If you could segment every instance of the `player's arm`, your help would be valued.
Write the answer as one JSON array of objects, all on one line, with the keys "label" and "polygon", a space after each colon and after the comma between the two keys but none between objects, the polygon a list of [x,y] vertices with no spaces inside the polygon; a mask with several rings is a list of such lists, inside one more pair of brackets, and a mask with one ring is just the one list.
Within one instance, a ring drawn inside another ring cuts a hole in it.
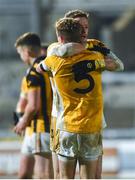
[{"label": "player's arm", "polygon": [[15,128],[16,129],[14,129],[17,134],[21,134],[30,123],[33,118],[38,114],[40,107],[41,103],[40,94],[40,76],[35,73],[35,71],[33,71],[28,75],[27,76],[27,88],[28,86],[27,95],[27,105],[26,105],[24,114],[21,118],[19,122]]},{"label": "player's arm", "polygon": [[[93,51],[95,52],[92,52],[96,54],[94,55],[96,55],[98,60],[92,61],[88,64],[90,65],[88,65],[90,70],[93,71],[91,70],[101,71],[105,70],[114,71],[117,67],[117,63],[116,65],[115,61],[110,58],[104,58],[104,57],[101,53]],[[54,66],[52,65],[50,65],[50,62],[53,62],[49,60],[51,60],[52,56],[49,56],[51,57],[45,59],[45,60],[40,62],[37,67],[36,70],[37,72],[41,73],[46,72],[50,72],[52,67]],[[55,62],[52,63],[55,64]],[[47,62],[49,61],[49,63]]]},{"label": "player's arm", "polygon": [[23,115],[27,104],[27,100],[25,96],[24,97],[22,93],[21,93],[17,104],[16,109],[13,113],[14,125],[16,125],[19,121],[19,120]]},{"label": "player's arm", "polygon": [[86,48],[91,51],[94,51],[99,52],[103,55],[104,55],[106,63],[106,67],[107,69],[105,70],[114,71],[123,71],[124,69],[124,65],[122,61],[107,47],[106,46],[105,44],[98,40],[94,39],[90,39],[87,41],[87,45]]},{"label": "player's arm", "polygon": [[106,56],[105,58],[101,53],[93,51],[94,54],[95,52],[96,58],[98,60],[92,61],[91,60],[91,64],[88,65],[89,69],[91,68],[92,70],[101,71],[107,70],[110,71],[116,71],[119,67],[119,63],[117,63],[117,61],[112,58]]},{"label": "player's arm", "polygon": [[111,51],[110,51],[105,58],[107,65],[108,63],[108,68],[111,68],[112,66],[112,70],[110,71],[123,71],[124,69],[124,65],[122,61]]},{"label": "player's arm", "polygon": [[[89,49],[87,50],[99,52],[105,56],[106,64],[106,70],[113,71],[122,71],[124,70],[124,66],[121,60],[108,48],[101,42],[97,40],[92,40],[91,40],[89,45],[88,43],[88,47],[85,48]],[[48,50],[48,56],[54,55],[58,56],[63,57],[71,56],[79,53],[85,49],[80,43],[69,43],[63,44],[55,43],[55,46],[51,46]],[[44,70],[46,68],[41,68],[43,67],[42,64],[40,70],[39,68],[39,72],[45,71]]]},{"label": "player's arm", "polygon": [[21,134],[30,123],[34,116],[39,112],[41,102],[40,104],[40,88],[36,88],[38,89],[34,89],[29,91],[27,96],[27,100],[28,102],[26,106],[25,111],[19,122],[15,128],[16,129],[14,129],[17,134]]},{"label": "player's arm", "polygon": [[92,49],[103,54],[105,59],[106,69],[106,70],[111,71],[123,71],[124,69],[124,65],[123,63],[111,50],[104,46],[98,47],[100,46],[95,46],[97,47]]},{"label": "player's arm", "polygon": [[34,116],[38,114],[40,107],[41,103],[40,94],[40,87],[36,88],[34,88],[29,90],[28,93],[28,101],[27,105],[25,109],[25,112],[21,119],[26,125],[26,126],[29,125],[30,121],[32,120]]},{"label": "player's arm", "polygon": [[25,76],[22,80],[21,85],[21,90],[19,99],[17,103],[15,111],[14,110],[13,115],[14,125],[16,125],[19,121],[19,120],[22,116],[25,110],[25,108],[27,104],[27,91],[26,84],[26,80]]},{"label": "player's arm", "polygon": [[67,43],[65,44],[55,43],[55,45],[52,44],[48,49],[47,53],[47,57],[52,56],[50,55],[55,55],[61,57],[66,57],[74,55],[79,53],[84,50],[85,50],[85,47],[80,43]]},{"label": "player's arm", "polygon": [[97,67],[96,69],[98,70],[102,70],[115,71],[120,71],[124,70],[124,68],[123,63],[119,60],[114,59],[111,57],[108,56],[104,57],[104,59],[98,60],[95,61],[95,63]]},{"label": "player's arm", "polygon": [[57,62],[54,62],[53,59],[55,56],[51,56],[46,58],[38,64],[36,68],[36,71],[41,74],[47,72],[50,77],[54,76],[52,74],[51,68],[57,64]]},{"label": "player's arm", "polygon": [[105,59],[99,58],[99,60],[96,60],[94,61],[95,65],[95,70],[102,71],[106,70],[109,71],[117,71],[117,69],[120,69],[119,65],[114,59],[107,57],[103,58]]},{"label": "player's arm", "polygon": [[40,62],[36,68],[36,71],[39,73],[49,72],[50,71],[46,65],[45,62],[45,60],[44,60]]},{"label": "player's arm", "polygon": [[116,71],[116,70],[118,67],[117,63],[115,63],[115,61],[110,58],[106,57],[104,61],[105,61],[105,70],[112,71]]},{"label": "player's arm", "polygon": [[[113,71],[122,71],[124,70],[124,66],[121,60],[111,51],[105,45],[99,41],[95,40],[96,44],[91,47],[88,48],[88,50],[93,51],[99,52],[105,56],[106,68],[106,70]],[[80,43],[68,43],[64,44],[54,44],[56,45],[49,48],[51,49],[48,49],[48,56],[54,55],[58,56],[63,57],[71,56],[79,53],[85,49]],[[38,71],[39,72],[41,72],[45,70],[44,64],[41,63],[41,65]]]},{"label": "player's arm", "polygon": [[24,112],[25,111],[26,103],[27,105],[27,100],[24,96],[20,95],[20,97],[16,107],[16,111],[19,112]]}]

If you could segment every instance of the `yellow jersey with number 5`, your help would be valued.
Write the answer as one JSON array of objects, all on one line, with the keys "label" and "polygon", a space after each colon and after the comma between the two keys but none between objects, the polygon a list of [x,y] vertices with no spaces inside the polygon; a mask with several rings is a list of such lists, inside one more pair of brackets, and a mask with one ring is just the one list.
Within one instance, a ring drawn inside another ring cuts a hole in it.
[{"label": "yellow jersey with number 5", "polygon": [[51,70],[56,85],[56,89],[59,100],[57,122],[56,128],[70,132],[79,133],[92,133],[101,131],[102,125],[103,101],[102,90],[101,75],[102,71],[95,69],[95,61],[103,60],[103,55],[100,53],[92,51],[85,50],[81,53],[70,57],[63,58],[55,56],[51,56],[45,59],[43,62],[47,70]]}]

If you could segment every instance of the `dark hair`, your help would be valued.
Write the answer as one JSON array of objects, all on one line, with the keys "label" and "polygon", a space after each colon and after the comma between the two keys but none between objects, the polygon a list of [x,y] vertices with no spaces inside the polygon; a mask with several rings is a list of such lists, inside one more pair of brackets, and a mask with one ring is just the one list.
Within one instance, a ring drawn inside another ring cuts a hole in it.
[{"label": "dark hair", "polygon": [[17,39],[15,43],[15,47],[22,46],[30,46],[41,47],[41,44],[39,36],[36,34],[34,33],[28,32],[22,35]]},{"label": "dark hair", "polygon": [[74,10],[72,10],[67,12],[67,14],[66,12],[64,17],[76,18],[79,17],[84,17],[88,19],[89,15],[88,13],[78,9]]},{"label": "dark hair", "polygon": [[83,32],[83,28],[80,23],[76,20],[72,18],[63,18],[59,19],[56,23],[55,26],[58,36],[64,36],[65,40],[69,42],[81,42],[81,36]]}]

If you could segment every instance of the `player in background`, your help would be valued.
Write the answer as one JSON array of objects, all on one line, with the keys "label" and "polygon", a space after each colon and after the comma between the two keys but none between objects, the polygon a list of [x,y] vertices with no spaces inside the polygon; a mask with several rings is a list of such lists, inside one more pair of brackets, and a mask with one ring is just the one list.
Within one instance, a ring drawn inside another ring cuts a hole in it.
[{"label": "player in background", "polygon": [[49,45],[46,43],[41,43],[41,55],[46,56],[47,56],[47,49]]},{"label": "player in background", "polygon": [[[108,48],[100,41],[95,39],[87,39],[88,35],[88,20],[89,14],[81,10],[74,10],[67,12],[65,15],[65,17],[70,17],[75,19],[79,21],[80,23],[84,28],[83,40],[84,42],[85,48],[89,50],[90,51],[94,51],[92,50],[99,52],[104,55],[105,58],[110,58],[114,60],[118,65],[115,71],[123,71],[124,67],[124,66],[121,60]],[[63,45],[59,43],[55,43],[51,45],[48,50],[48,56],[53,55],[57,55],[62,57],[71,56],[78,53],[82,50],[82,46],[81,48],[80,44],[74,43],[68,43]],[[102,168],[102,155],[101,155],[98,160],[97,167],[97,171],[96,176],[95,178],[99,179],[101,178]],[[58,176],[58,168],[57,155],[55,154],[55,150],[53,150],[53,155],[54,171],[57,174],[56,177]],[[103,130],[106,126],[106,123],[103,114]],[[52,136],[52,141],[56,142],[53,140],[55,137],[56,136]]]},{"label": "player in background", "polygon": [[[41,55],[43,58],[47,56],[47,53],[48,43],[42,42],[41,45]],[[35,172],[39,172],[37,171],[41,172],[39,170],[40,165],[40,161],[36,160],[38,161],[35,161],[35,163],[34,170],[35,174],[38,174]]]},{"label": "player in background", "polygon": [[19,170],[19,175],[18,175],[20,179],[31,179],[33,176],[35,161],[36,163],[35,174],[36,178],[53,178],[52,164],[52,160],[50,148],[50,124],[52,100],[52,95],[50,83],[47,73],[43,75],[37,73],[35,69],[37,65],[41,60],[45,58],[45,56],[41,56],[41,45],[39,36],[37,34],[28,32],[20,36],[15,42],[15,46],[23,62],[29,66],[26,74],[22,82],[22,86],[19,100],[17,104],[16,114],[22,115],[18,117],[19,120],[14,129],[15,132],[20,135],[25,131],[24,139],[22,145],[21,154],[21,158]]},{"label": "player in background", "polygon": [[[56,56],[52,56],[45,59],[45,61],[40,63],[37,69],[40,73],[43,69],[46,71],[51,71],[53,75],[55,82],[60,103],[59,103],[57,120],[56,124],[57,128],[56,152],[59,154],[60,172],[60,178],[74,178],[74,174],[76,166],[76,161],[79,160],[80,172],[80,178],[95,178],[97,159],[101,155],[102,151],[102,145],[100,139],[101,134],[103,109],[102,101],[101,74],[102,70],[106,69],[112,71],[118,68],[119,65],[114,61],[108,58],[104,62],[104,56],[98,53],[92,51],[90,52],[84,49],[83,45],[82,47],[83,51],[75,56],[68,57],[62,58]],[[56,24],[56,30],[59,42],[63,44],[70,42],[81,43],[83,44],[82,38],[84,32],[82,27],[79,22],[70,18],[65,19],[59,20]],[[96,108],[94,104],[100,104],[98,108],[97,113],[93,113],[87,111],[87,107],[94,110],[90,110],[94,112]],[[88,99],[90,100],[91,98],[98,102],[91,102],[93,106],[90,108]],[[76,141],[76,134],[79,139],[83,139],[82,141]],[[95,98],[96,92],[100,99]],[[84,139],[86,139],[87,142],[83,144],[82,143]],[[89,83],[83,82],[84,79],[89,81]],[[85,99],[88,103],[85,107]],[[91,116],[92,114],[96,116],[97,118]],[[89,146],[85,150],[86,144]],[[88,73],[92,72],[93,76]],[[82,84],[78,83],[82,80]],[[75,88],[78,84],[79,88]],[[88,93],[93,90],[93,93]],[[98,140],[96,133],[98,134]],[[88,141],[89,138],[92,141]],[[80,96],[82,100],[80,101]],[[80,147],[80,150],[77,148]],[[85,118],[87,119],[85,122]],[[95,144],[94,142],[98,142]],[[75,80],[77,83],[76,85]]]}]

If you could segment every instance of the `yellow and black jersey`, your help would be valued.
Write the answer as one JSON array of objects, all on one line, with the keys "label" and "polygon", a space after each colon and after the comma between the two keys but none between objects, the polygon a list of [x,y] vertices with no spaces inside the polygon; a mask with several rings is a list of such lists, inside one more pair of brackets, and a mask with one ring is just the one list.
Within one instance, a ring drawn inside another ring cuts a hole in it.
[{"label": "yellow and black jersey", "polygon": [[86,48],[87,50],[100,52],[102,54],[105,56],[108,56],[106,55],[110,53],[110,49],[109,48],[105,46],[105,44],[98,40],[94,39],[87,39]]},{"label": "yellow and black jersey", "polygon": [[46,58],[42,56],[42,57],[37,58],[34,62],[28,73],[26,77],[28,90],[29,91],[34,88],[40,88],[41,94],[41,108],[39,112],[34,116],[34,120],[32,121],[31,125],[35,132],[50,132],[50,122],[51,118],[52,102],[52,93],[51,86],[48,74],[47,73],[41,74],[39,74],[36,70],[36,68],[39,62]]},{"label": "yellow and black jersey", "polygon": [[20,96],[27,99],[27,94],[28,88],[27,87],[26,76],[24,76],[21,83],[21,91]]},{"label": "yellow and black jersey", "polygon": [[99,53],[95,52],[89,52],[88,50],[84,50],[82,53],[69,57],[63,58],[55,56],[48,57],[43,63],[44,63],[47,70],[49,69],[52,72],[59,100],[58,108],[58,112],[56,128],[70,132],[79,133],[89,133],[98,132],[101,130],[102,124],[103,102],[102,90],[101,77],[101,71],[95,71],[95,61],[97,60],[99,61],[104,59],[103,55]]}]

